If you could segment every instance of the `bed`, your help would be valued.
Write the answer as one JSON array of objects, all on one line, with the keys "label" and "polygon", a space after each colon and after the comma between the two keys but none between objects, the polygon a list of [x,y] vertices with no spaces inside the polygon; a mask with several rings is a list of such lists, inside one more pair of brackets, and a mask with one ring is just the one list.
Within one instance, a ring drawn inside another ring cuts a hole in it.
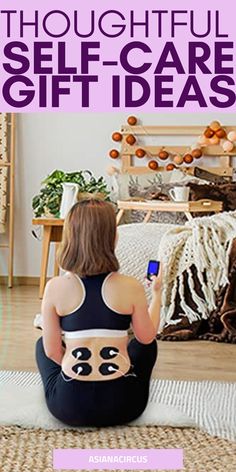
[{"label": "bed", "polygon": [[[216,176],[226,178],[225,182],[217,188],[217,199],[219,195],[227,204],[224,212],[214,216],[206,216],[194,219],[191,225],[182,215],[158,213],[154,215],[151,223],[140,223],[143,219],[143,214],[138,212],[132,214],[118,227],[119,237],[117,253],[120,263],[121,272],[135,277],[143,283],[149,259],[160,259],[160,252],[164,254],[165,264],[168,260],[168,267],[165,271],[160,336],[165,340],[185,340],[198,338],[229,342],[236,342],[236,329],[235,324],[236,302],[227,291],[230,286],[227,278],[230,273],[227,266],[229,256],[234,261],[234,255],[229,253],[228,249],[234,239],[236,228],[236,212],[231,212],[236,208],[234,194],[236,188],[235,184],[231,183],[233,171],[231,164],[231,157],[235,156],[235,151],[229,156],[220,156],[219,148],[216,154],[220,160],[220,167],[202,167],[202,169]],[[159,191],[168,193],[168,189],[174,185],[192,185],[197,198],[198,191],[206,192],[210,189],[214,198],[216,187],[194,176],[193,167],[189,166],[186,173],[182,168],[168,172],[163,169],[157,172],[148,171],[146,166],[135,166],[137,159],[131,157],[133,152],[130,146],[128,152],[126,144],[122,143],[122,164],[120,172],[115,171],[113,175],[113,190],[114,200],[146,199],[154,192]],[[200,258],[195,258],[193,265],[189,259],[187,267],[182,263],[187,259],[188,249],[194,254],[195,247],[205,257],[204,266],[200,264]],[[233,308],[233,314],[227,327],[222,320],[220,309],[231,304]],[[203,294],[197,285],[200,279],[200,285],[204,286],[203,274],[204,270],[210,275]],[[221,287],[225,290],[220,299],[217,293]],[[174,133],[180,134],[182,127],[174,127]],[[210,276],[218,278],[217,283],[211,283]],[[145,286],[148,301],[150,299],[150,290]],[[209,256],[209,254],[215,254],[215,265]],[[130,130],[125,126],[123,139]],[[175,252],[176,244],[180,245],[180,253]],[[221,259],[216,257],[217,251],[221,254]],[[164,135],[168,134],[167,126],[164,130]],[[193,131],[193,127],[189,127],[189,133]],[[181,241],[181,231],[185,239]],[[204,248],[202,244],[202,234],[204,239]],[[182,261],[179,266],[178,257]],[[200,307],[197,311],[196,302]],[[200,134],[199,127],[195,127]],[[168,252],[173,255],[169,258]],[[173,131],[171,126],[169,134]],[[228,214],[229,209],[232,214]]]}]

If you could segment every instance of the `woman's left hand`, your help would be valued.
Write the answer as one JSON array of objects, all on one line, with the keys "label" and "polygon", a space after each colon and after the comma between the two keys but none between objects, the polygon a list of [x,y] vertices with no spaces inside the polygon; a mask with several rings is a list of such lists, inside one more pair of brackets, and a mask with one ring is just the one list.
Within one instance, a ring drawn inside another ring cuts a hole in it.
[{"label": "woman's left hand", "polygon": [[154,295],[161,290],[162,282],[162,265],[160,262],[159,272],[157,276],[154,276],[154,274],[151,278],[151,281],[148,286],[150,287],[151,285],[152,294]]}]

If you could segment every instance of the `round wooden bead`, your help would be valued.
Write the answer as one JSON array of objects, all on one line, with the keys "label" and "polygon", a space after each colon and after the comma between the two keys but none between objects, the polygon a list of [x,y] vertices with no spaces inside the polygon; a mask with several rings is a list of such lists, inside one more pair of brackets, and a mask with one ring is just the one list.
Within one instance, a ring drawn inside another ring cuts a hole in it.
[{"label": "round wooden bead", "polygon": [[112,140],[116,142],[120,142],[122,139],[122,134],[119,132],[114,132],[112,135]]},{"label": "round wooden bead", "polygon": [[112,159],[116,159],[118,158],[120,154],[119,153],[116,149],[112,149],[109,154]]},{"label": "round wooden bead", "polygon": [[126,142],[130,145],[134,145],[136,141],[136,139],[134,135],[131,134],[126,137]]},{"label": "round wooden bead", "polygon": [[177,155],[175,155],[173,159],[173,160],[176,165],[181,165],[183,162],[183,157],[179,154]]},{"label": "round wooden bead", "polygon": [[226,152],[230,152],[234,149],[234,145],[231,141],[225,140],[222,146],[224,151]]},{"label": "round wooden bead", "polygon": [[218,129],[216,132],[216,136],[221,139],[225,138],[226,136],[226,131],[222,128]]},{"label": "round wooden bead", "polygon": [[193,162],[193,158],[192,154],[188,153],[186,154],[185,154],[184,158],[184,162],[188,164],[192,163]]},{"label": "round wooden bead", "polygon": [[154,160],[152,160],[148,163],[148,167],[152,170],[156,170],[158,167],[158,162]]},{"label": "round wooden bead", "polygon": [[215,133],[210,127],[209,128],[208,126],[204,132],[205,137],[208,138],[208,139],[213,137]]},{"label": "round wooden bead", "polygon": [[212,121],[210,125],[210,128],[214,131],[216,131],[221,128],[221,124],[217,121]]},{"label": "round wooden bead", "polygon": [[168,159],[169,155],[170,154],[166,151],[163,150],[159,152],[158,156],[161,160],[165,160]]},{"label": "round wooden bead", "polygon": [[171,171],[175,169],[176,167],[173,163],[169,163],[166,167],[167,172],[168,171]]},{"label": "round wooden bead", "polygon": [[142,158],[145,157],[146,153],[146,151],[140,148],[136,150],[135,154],[138,158]]},{"label": "round wooden bead", "polygon": [[232,142],[236,141],[236,131],[232,131],[228,133],[227,138],[228,140]]},{"label": "round wooden bead", "polygon": [[134,126],[136,125],[138,120],[137,119],[135,116],[129,116],[127,120],[127,121],[130,126]]},{"label": "round wooden bead", "polygon": [[215,135],[213,137],[209,139],[209,144],[211,145],[215,145],[219,144],[220,140],[220,138]]},{"label": "round wooden bead", "polygon": [[193,149],[191,153],[192,157],[197,159],[201,158],[203,154],[201,149],[197,148],[195,149]]}]

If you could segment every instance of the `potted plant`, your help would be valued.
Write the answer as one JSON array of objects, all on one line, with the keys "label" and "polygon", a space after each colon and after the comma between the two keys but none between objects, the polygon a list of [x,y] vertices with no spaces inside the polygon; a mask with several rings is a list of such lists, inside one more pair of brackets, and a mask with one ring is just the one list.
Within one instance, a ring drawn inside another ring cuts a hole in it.
[{"label": "potted plant", "polygon": [[109,200],[109,192],[106,181],[102,176],[96,179],[92,172],[87,170],[85,171],[79,171],[67,173],[61,170],[55,170],[42,181],[42,186],[38,195],[35,195],[32,200],[32,206],[35,217],[53,217],[60,218],[60,208],[63,191],[63,183],[74,183],[78,185],[79,190],[78,195],[78,199],[83,198],[91,194],[95,196]]}]

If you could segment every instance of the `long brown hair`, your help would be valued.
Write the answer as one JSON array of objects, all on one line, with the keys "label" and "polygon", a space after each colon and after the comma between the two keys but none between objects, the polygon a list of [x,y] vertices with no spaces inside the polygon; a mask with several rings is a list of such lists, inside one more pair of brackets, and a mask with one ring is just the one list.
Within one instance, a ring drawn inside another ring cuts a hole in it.
[{"label": "long brown hair", "polygon": [[115,211],[110,203],[95,198],[91,198],[80,201],[74,205],[67,215],[64,225],[62,242],[59,249],[58,260],[60,267],[65,270],[75,273],[82,277],[117,271],[119,268],[119,264],[115,254],[116,222]]}]

